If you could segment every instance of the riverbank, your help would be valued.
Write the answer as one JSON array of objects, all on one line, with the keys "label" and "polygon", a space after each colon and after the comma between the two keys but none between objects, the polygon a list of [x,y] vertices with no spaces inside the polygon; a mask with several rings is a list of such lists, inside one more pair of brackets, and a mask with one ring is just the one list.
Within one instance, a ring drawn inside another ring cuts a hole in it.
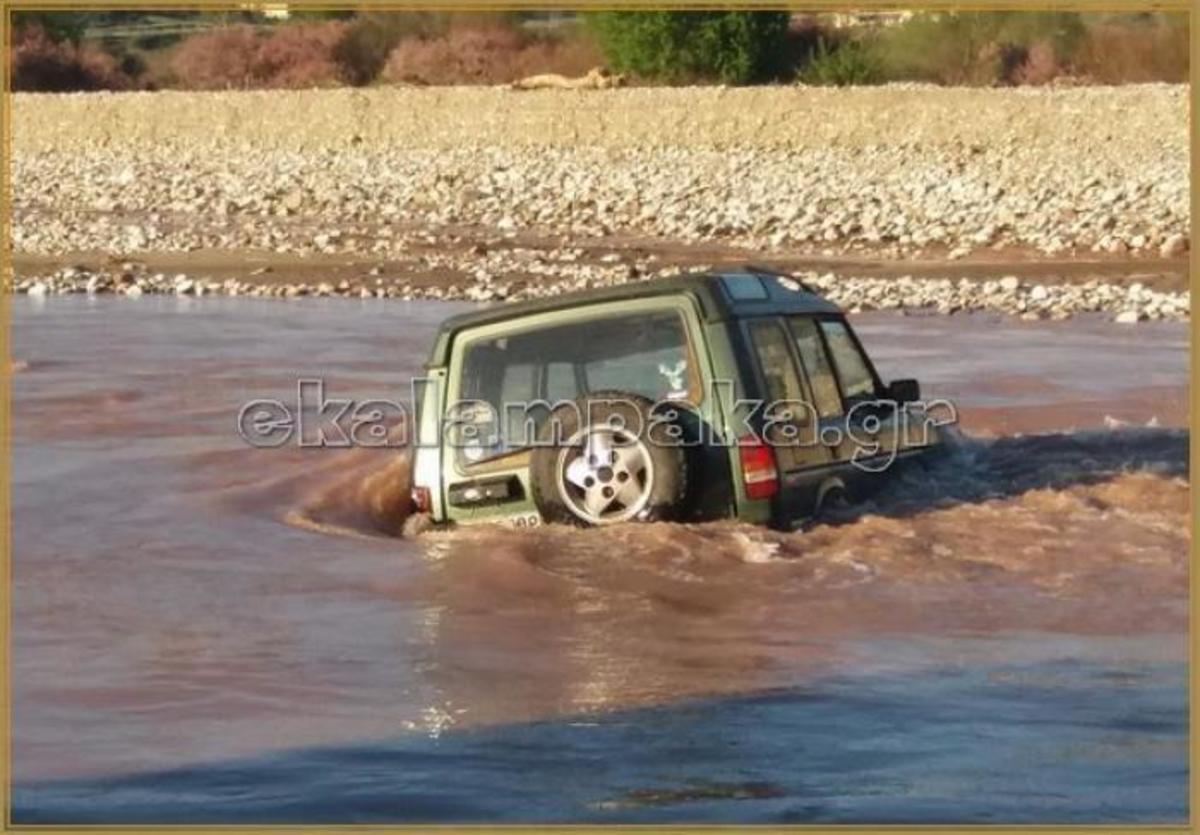
[{"label": "riverbank", "polygon": [[335,295],[500,301],[653,277],[701,266],[753,262],[794,270],[851,309],[995,310],[1040,319],[1098,311],[1126,321],[1187,316],[1189,202],[1186,88],[1177,85],[1060,89],[962,89],[900,85],[884,88],[646,88],[625,90],[520,92],[491,88],[339,90],[292,92],[16,96],[14,100],[14,239],[17,292],[224,293],[259,296]]},{"label": "riverbank", "polygon": [[[692,270],[734,268],[752,260],[752,253],[717,247],[506,247],[491,249],[478,243],[446,251],[432,247],[407,259],[387,261],[339,256],[282,256],[271,253],[209,251],[148,254],[135,260],[115,262],[112,258],[94,254],[73,257],[17,256],[15,292],[36,296],[86,294],[206,296],[217,295],[274,298],[339,297],[372,300],[376,299],[499,302],[545,297],[572,291],[664,277]],[[851,312],[874,310],[926,311],[948,314],[982,311],[999,312],[1029,320],[1069,318],[1079,313],[1101,313],[1127,325],[1141,321],[1187,319],[1190,307],[1185,261],[1150,264],[1131,259],[995,259],[964,262],[759,258],[758,264],[791,273]]]}]

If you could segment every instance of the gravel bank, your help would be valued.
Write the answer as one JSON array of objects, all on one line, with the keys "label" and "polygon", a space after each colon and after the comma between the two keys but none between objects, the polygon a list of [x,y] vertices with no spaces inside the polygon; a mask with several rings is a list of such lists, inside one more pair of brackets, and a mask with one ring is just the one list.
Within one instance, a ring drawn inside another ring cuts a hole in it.
[{"label": "gravel bank", "polygon": [[484,146],[528,145],[567,148],[583,145],[699,148],[732,146],[814,148],[915,143],[924,146],[1039,144],[1103,153],[1118,159],[1124,149],[1154,152],[1163,140],[1186,151],[1187,89],[1184,85],[1133,85],[1117,87],[986,89],[900,84],[880,87],[628,88],[604,91],[518,91],[481,87],[397,88],[209,93],[176,92],[60,95],[17,94],[13,101],[14,142],[18,150],[53,150],[63,148],[219,140],[301,150],[360,142],[369,146],[458,147],[467,139]]},{"label": "gravel bank", "polygon": [[[566,292],[676,275],[680,268],[623,263],[618,259],[607,259],[598,264],[578,264],[579,250],[559,250],[557,263],[535,252],[507,253],[506,257],[525,257],[523,276],[540,276],[542,280],[512,280],[500,269],[478,269],[474,281],[453,283],[418,283],[390,280],[369,273],[358,280],[266,283],[253,276],[245,280],[195,277],[186,273],[154,273],[132,262],[104,270],[70,267],[17,281],[16,291],[39,297],[77,293],[126,295],[165,294],[184,296],[226,295],[265,298],[336,297],[365,299],[440,300],[500,302],[552,296]],[[1031,321],[1046,319],[1061,320],[1081,313],[1110,313],[1119,323],[1188,318],[1190,299],[1188,292],[1159,291],[1137,282],[1123,285],[1095,280],[1072,284],[1048,284],[1026,281],[1014,275],[987,280],[913,277],[906,275],[888,279],[828,272],[796,272],[795,276],[851,313],[873,310],[921,310],[945,314],[984,311],[1006,313]]]},{"label": "gravel bank", "polygon": [[[484,88],[345,90],[297,92],[16,96],[14,102],[14,242],[18,253],[53,255],[93,251],[127,259],[140,253],[210,250],[411,258],[414,249],[462,239],[462,229],[487,230],[488,246],[534,234],[548,240],[542,261],[561,272],[561,286],[639,277],[671,269],[594,265],[596,276],[580,276],[580,266],[554,254],[578,242],[640,238],[695,246],[715,242],[769,255],[975,258],[1004,252],[1177,260],[1188,251],[1189,199],[1186,87],[1149,85],[1119,88],[972,90],[904,86],[850,90],[791,88],[515,92]],[[482,252],[468,259],[423,257],[428,268],[456,271],[452,292],[497,299],[538,290],[504,291],[511,267]],[[1057,309],[1127,313],[1128,297],[1094,290],[1085,299],[1063,301]],[[1177,294],[1167,303],[1137,307],[1137,316],[1180,315]],[[940,283],[938,308],[973,307]],[[1016,295],[1002,304],[1018,314]]]}]

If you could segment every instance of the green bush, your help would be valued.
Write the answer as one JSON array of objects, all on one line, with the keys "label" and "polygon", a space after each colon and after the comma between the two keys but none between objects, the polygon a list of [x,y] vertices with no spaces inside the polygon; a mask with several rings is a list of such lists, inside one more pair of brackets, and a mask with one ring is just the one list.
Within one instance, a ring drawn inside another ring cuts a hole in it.
[{"label": "green bush", "polygon": [[814,51],[799,74],[800,80],[807,84],[833,86],[844,86],[877,84],[883,80],[883,72],[871,44],[863,41],[847,40],[837,42],[820,38]]},{"label": "green bush", "polygon": [[632,73],[645,78],[675,82],[712,78],[730,84],[743,84],[775,78],[783,71],[780,60],[784,54],[789,15],[782,12],[608,12],[591,15],[589,22],[612,68],[617,71]]}]

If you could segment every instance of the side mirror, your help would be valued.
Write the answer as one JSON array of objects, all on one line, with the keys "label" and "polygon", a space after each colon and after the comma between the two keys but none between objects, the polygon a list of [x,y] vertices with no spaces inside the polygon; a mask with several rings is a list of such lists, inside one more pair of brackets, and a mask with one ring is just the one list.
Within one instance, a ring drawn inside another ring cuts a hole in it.
[{"label": "side mirror", "polygon": [[915,379],[899,379],[891,381],[887,388],[887,398],[901,404],[915,402],[920,399],[920,387],[919,382]]}]

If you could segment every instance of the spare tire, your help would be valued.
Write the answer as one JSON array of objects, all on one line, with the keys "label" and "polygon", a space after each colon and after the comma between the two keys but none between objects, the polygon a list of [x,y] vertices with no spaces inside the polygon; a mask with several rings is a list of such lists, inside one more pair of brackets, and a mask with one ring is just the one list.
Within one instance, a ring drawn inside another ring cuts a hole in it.
[{"label": "spare tire", "polygon": [[687,485],[686,459],[673,428],[654,413],[654,404],[643,396],[620,392],[597,392],[554,410],[539,434],[539,444],[532,450],[530,473],[533,498],[545,521],[586,526],[608,525],[628,521],[662,521],[675,519],[681,514]]}]

